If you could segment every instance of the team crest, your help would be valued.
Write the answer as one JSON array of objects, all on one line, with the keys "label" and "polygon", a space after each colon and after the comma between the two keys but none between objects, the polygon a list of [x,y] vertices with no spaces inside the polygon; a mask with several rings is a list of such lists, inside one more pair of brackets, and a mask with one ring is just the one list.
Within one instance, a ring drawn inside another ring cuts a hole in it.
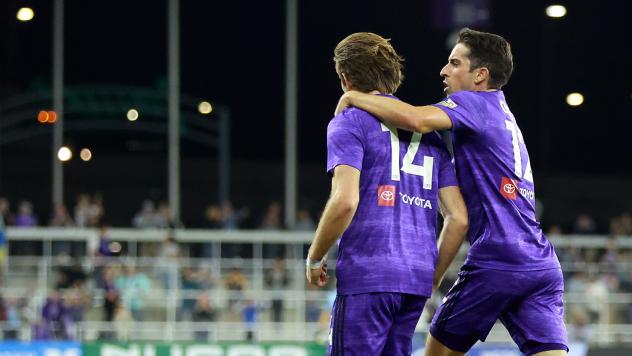
[{"label": "team crest", "polygon": [[451,109],[455,109],[458,105],[453,101],[449,98],[446,98],[446,99],[438,103],[439,105],[447,107]]}]

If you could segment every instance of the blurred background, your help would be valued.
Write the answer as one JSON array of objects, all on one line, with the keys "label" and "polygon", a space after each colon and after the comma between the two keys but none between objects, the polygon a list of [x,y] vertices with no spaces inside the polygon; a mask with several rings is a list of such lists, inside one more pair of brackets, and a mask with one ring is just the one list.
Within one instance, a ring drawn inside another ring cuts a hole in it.
[{"label": "blurred background", "polygon": [[[322,354],[327,341],[329,314],[335,293],[335,280],[323,291],[306,286],[303,274],[305,253],[331,187],[325,171],[327,124],[342,92],[332,61],[335,44],[353,32],[370,31],[388,38],[405,60],[405,82],[396,96],[412,104],[429,104],[443,99],[440,74],[459,29],[466,26],[503,35],[513,46],[515,71],[504,91],[529,147],[542,228],[553,241],[565,271],[567,295],[566,314],[569,336],[579,354],[632,354],[632,304],[632,139],[632,91],[630,3],[615,1],[513,2],[493,0],[359,1],[254,1],[212,2],[169,0],[139,1],[3,0],[0,5],[0,331],[8,351],[8,340],[62,341],[86,354],[103,354],[104,341],[122,342],[119,350],[131,350],[134,341],[160,348],[197,341],[226,353],[246,341],[266,354],[299,355]],[[463,249],[440,293],[428,304],[415,336],[415,352],[421,352],[429,318],[450,285],[465,253]],[[503,327],[495,328],[488,339],[505,352],[517,352]]]}]

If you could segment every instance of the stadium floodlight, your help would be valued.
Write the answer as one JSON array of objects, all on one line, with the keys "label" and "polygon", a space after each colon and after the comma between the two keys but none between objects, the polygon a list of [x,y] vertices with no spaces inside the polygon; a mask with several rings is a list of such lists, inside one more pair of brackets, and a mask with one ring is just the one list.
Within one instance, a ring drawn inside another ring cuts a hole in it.
[{"label": "stadium floodlight", "polygon": [[581,106],[584,101],[584,97],[581,93],[575,92],[568,94],[566,98],[566,101],[569,106]]},{"label": "stadium floodlight", "polygon": [[63,146],[58,150],[58,151],[57,155],[59,160],[63,162],[65,162],[69,161],[72,157],[72,152],[69,147]]},{"label": "stadium floodlight", "polygon": [[23,22],[27,22],[33,19],[34,17],[34,12],[31,8],[25,7],[19,9],[16,16],[18,20]]},{"label": "stadium floodlight", "polygon": [[91,150],[87,148],[83,148],[80,152],[80,158],[84,161],[86,162],[91,160],[92,156],[92,154]]},{"label": "stadium floodlight", "polygon": [[139,114],[138,110],[134,109],[130,109],[127,113],[127,119],[130,121],[135,121],[139,118]]},{"label": "stadium floodlight", "polygon": [[202,114],[206,115],[211,113],[213,109],[211,104],[210,103],[206,101],[202,101],[198,106],[198,111]]},{"label": "stadium floodlight", "polygon": [[553,18],[560,18],[565,16],[567,12],[566,7],[562,5],[551,5],[546,8],[546,15]]}]

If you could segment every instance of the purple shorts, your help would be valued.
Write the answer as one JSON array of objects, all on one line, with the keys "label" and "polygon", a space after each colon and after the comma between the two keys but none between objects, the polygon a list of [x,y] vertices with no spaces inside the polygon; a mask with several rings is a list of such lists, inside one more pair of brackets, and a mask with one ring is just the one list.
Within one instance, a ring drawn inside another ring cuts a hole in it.
[{"label": "purple shorts", "polygon": [[524,354],[528,355],[549,350],[568,350],[567,334],[564,322],[564,306],[563,297],[564,287],[562,269],[551,269],[535,271],[506,271],[468,267],[462,267],[458,280],[448,293],[433,318],[430,328],[431,335],[448,348],[465,353],[479,340],[484,341],[493,326],[498,319],[504,324],[512,338]]},{"label": "purple shorts", "polygon": [[412,351],[412,337],[416,326],[424,307],[427,297],[398,293],[366,293],[368,294],[345,295],[338,295],[333,306],[330,329],[329,356],[350,356],[354,355],[371,356],[387,355],[391,356],[410,355]]}]

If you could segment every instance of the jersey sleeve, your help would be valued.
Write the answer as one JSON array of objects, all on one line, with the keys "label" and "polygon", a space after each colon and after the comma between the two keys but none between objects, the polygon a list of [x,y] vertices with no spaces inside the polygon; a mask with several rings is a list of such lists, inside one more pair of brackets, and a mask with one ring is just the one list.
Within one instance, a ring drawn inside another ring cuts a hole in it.
[{"label": "jersey sleeve", "polygon": [[468,91],[462,91],[451,95],[442,101],[432,105],[443,110],[448,116],[452,122],[452,131],[464,131],[479,132],[484,129],[485,124],[478,113],[479,113],[478,102],[479,99],[474,92]]},{"label": "jersey sleeve", "polygon": [[327,130],[327,172],[332,175],[334,170],[338,165],[348,165],[362,171],[362,166],[364,155],[364,136],[362,128],[354,117],[347,112],[343,112],[330,121]]},{"label": "jersey sleeve", "polygon": [[438,187],[439,189],[450,186],[459,186],[458,180],[456,176],[454,160],[451,157],[447,148],[444,143],[440,150],[440,163],[438,175],[439,180],[438,183]]}]

